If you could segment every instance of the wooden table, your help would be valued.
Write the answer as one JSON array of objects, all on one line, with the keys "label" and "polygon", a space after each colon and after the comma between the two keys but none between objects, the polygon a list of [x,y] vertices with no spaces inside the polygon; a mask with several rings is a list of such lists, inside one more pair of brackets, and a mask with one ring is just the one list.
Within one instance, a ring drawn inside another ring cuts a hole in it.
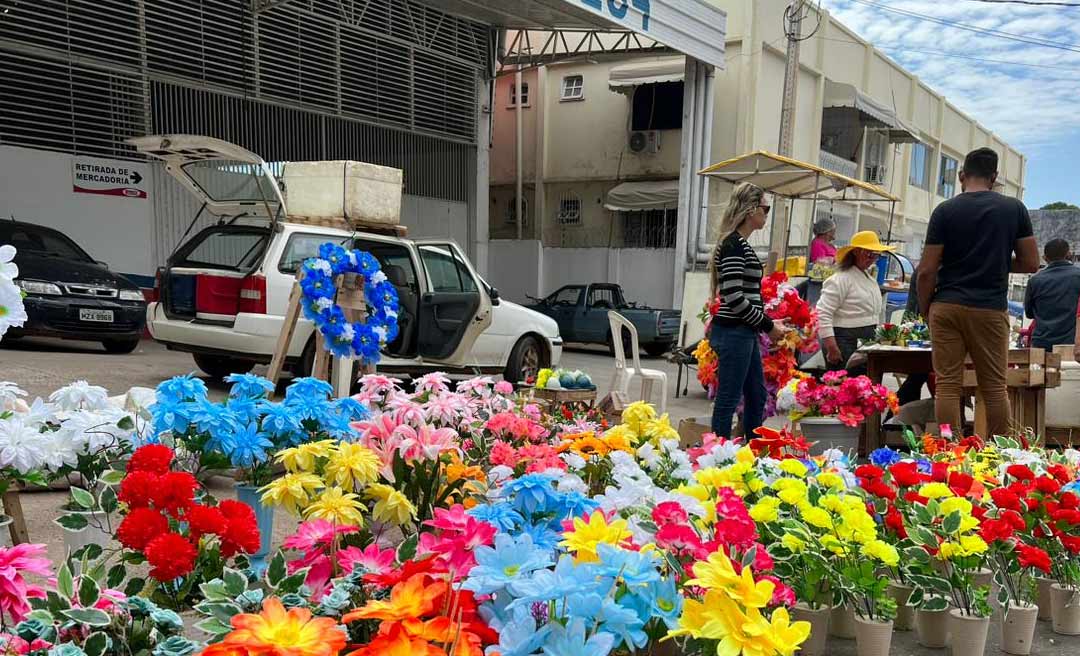
[{"label": "wooden table", "polygon": [[581,404],[585,407],[592,408],[595,404],[597,396],[597,389],[594,387],[590,389],[544,389],[532,388],[533,397],[547,402],[552,409],[564,403]]},{"label": "wooden table", "polygon": [[[914,374],[931,372],[933,368],[931,351],[930,347],[906,347],[873,345],[861,348],[858,352],[865,355],[867,359],[867,375],[874,384],[881,384],[886,373]],[[865,422],[864,439],[860,453],[867,454],[882,445],[881,430],[881,417],[878,412],[868,416]]]}]

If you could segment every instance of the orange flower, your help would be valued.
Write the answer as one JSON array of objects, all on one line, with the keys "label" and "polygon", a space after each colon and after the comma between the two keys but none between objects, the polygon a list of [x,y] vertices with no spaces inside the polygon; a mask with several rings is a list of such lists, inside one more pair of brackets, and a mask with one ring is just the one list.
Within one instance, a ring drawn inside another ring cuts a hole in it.
[{"label": "orange flower", "polygon": [[456,645],[453,656],[483,656],[480,638],[471,632],[464,630],[462,625],[451,620],[443,615],[429,620],[409,619],[402,622],[402,628],[412,637],[444,645]]},{"label": "orange flower", "polygon": [[411,635],[399,624],[393,624],[386,633],[381,631],[370,643],[345,655],[348,656],[447,656],[447,652],[442,648],[431,644],[426,640]]},{"label": "orange flower", "polygon": [[435,601],[441,597],[445,590],[445,585],[429,584],[427,574],[416,574],[405,581],[397,584],[392,588],[389,600],[370,600],[363,607],[347,614],[341,619],[344,624],[360,619],[373,619],[397,621],[421,617],[432,613]]},{"label": "orange flower", "polygon": [[272,654],[276,656],[336,656],[346,645],[346,635],[336,627],[336,622],[328,618],[314,618],[308,609],[294,608],[286,611],[279,599],[270,596],[264,602],[261,614],[239,614],[232,617],[233,631],[227,635],[221,645],[215,645],[211,656],[244,656],[248,654]]},{"label": "orange flower", "polygon": [[605,456],[612,450],[605,442],[597,438],[593,432],[585,432],[584,433],[568,434],[563,436],[563,442],[555,449],[560,453],[571,451],[586,459],[595,456]]},{"label": "orange flower", "polygon": [[200,656],[249,656],[249,652],[247,648],[242,645],[220,642],[207,646],[200,654]]},{"label": "orange flower", "polygon": [[446,475],[448,483],[452,483],[460,479],[466,479],[478,481],[486,481],[486,477],[482,468],[478,466],[466,466],[456,452],[451,452],[450,462],[446,467]]}]

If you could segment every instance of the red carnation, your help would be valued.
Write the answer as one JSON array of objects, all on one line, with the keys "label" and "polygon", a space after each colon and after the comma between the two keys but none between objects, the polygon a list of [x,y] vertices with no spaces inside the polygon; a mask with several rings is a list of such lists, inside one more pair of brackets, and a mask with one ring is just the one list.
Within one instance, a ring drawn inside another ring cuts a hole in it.
[{"label": "red carnation", "polygon": [[218,507],[226,522],[224,530],[220,535],[222,543],[221,552],[224,557],[228,558],[240,552],[251,554],[259,551],[261,539],[254,511],[249,505],[233,500],[223,500]]},{"label": "red carnation", "polygon": [[662,527],[668,525],[685,525],[689,520],[687,512],[679,503],[672,501],[664,501],[657,505],[652,512],[652,518],[658,527]]},{"label": "red carnation", "polygon": [[218,508],[193,503],[184,513],[184,520],[189,526],[192,541],[198,541],[201,536],[207,534],[220,535],[226,528],[226,518]]},{"label": "red carnation", "polygon": [[1033,480],[1035,476],[1031,469],[1027,465],[1019,464],[1012,464],[1007,467],[1006,474],[1020,481],[1026,481]]},{"label": "red carnation", "polygon": [[925,481],[924,475],[918,472],[917,464],[913,462],[899,462],[889,466],[889,471],[896,484],[900,487],[913,487]]},{"label": "red carnation", "polygon": [[873,464],[865,464],[858,466],[855,470],[855,475],[861,479],[874,480],[882,479],[885,471]]},{"label": "red carnation", "polygon": [[1080,498],[1072,492],[1063,492],[1059,497],[1059,503],[1062,508],[1073,509],[1080,509]]},{"label": "red carnation", "polygon": [[1061,485],[1058,481],[1051,477],[1047,476],[1041,476],[1035,480],[1035,489],[1044,494],[1053,495],[1060,491]]},{"label": "red carnation", "polygon": [[194,476],[187,472],[169,472],[163,476],[161,476],[153,497],[155,507],[176,517],[181,511],[190,507],[194,500],[194,494],[199,485]]},{"label": "red carnation", "polygon": [[1005,510],[1000,514],[1000,519],[1016,530],[1024,530],[1026,527],[1026,522],[1021,514],[1014,510]]},{"label": "red carnation", "polygon": [[122,521],[117,530],[117,538],[124,547],[138,551],[142,551],[150,541],[169,530],[169,524],[167,518],[157,511],[149,508],[142,507],[133,509]]},{"label": "red carnation", "polygon": [[1024,568],[1035,568],[1047,574],[1051,574],[1051,561],[1049,555],[1043,550],[1036,547],[1018,543],[1017,547],[1018,557],[1020,566]]},{"label": "red carnation", "polygon": [[161,444],[147,444],[136,450],[129,461],[127,467],[128,472],[142,471],[160,475],[168,472],[174,457],[174,452],[168,446]]},{"label": "red carnation", "polygon": [[181,535],[171,532],[167,532],[156,537],[147,544],[144,554],[150,566],[150,576],[161,582],[167,582],[188,574],[193,570],[198,553],[196,548],[186,539]]},{"label": "red carnation", "polygon": [[1020,498],[1012,491],[1006,488],[995,488],[990,491],[991,498],[996,506],[1001,509],[1006,509],[1021,512],[1026,509],[1021,506]]},{"label": "red carnation", "polygon": [[1014,535],[1014,530],[1007,522],[997,519],[987,519],[980,526],[979,533],[983,540],[988,543],[1001,540],[1002,541],[1010,539]]},{"label": "red carnation", "polygon": [[862,486],[869,494],[892,501],[896,499],[898,493],[880,479],[873,480],[864,480]]},{"label": "red carnation", "polygon": [[884,517],[884,524],[893,531],[896,535],[902,539],[907,538],[907,532],[903,520],[902,514],[897,510],[895,506],[890,506]]},{"label": "red carnation", "polygon": [[958,496],[963,497],[967,496],[974,482],[973,476],[969,474],[961,472],[952,472],[948,477],[948,485],[952,492]]},{"label": "red carnation", "polygon": [[929,499],[920,495],[914,491],[910,491],[905,493],[903,497],[905,501],[916,504],[926,506],[929,500]]},{"label": "red carnation", "polygon": [[1071,479],[1067,468],[1060,464],[1052,464],[1047,467],[1047,472],[1059,482],[1063,484],[1069,483]]},{"label": "red carnation", "polygon": [[121,482],[118,494],[118,499],[126,504],[131,508],[144,508],[149,506],[159,485],[160,476],[147,471],[134,471],[127,474]]},{"label": "red carnation", "polygon": [[1073,554],[1080,554],[1080,537],[1072,536],[1062,534],[1058,536],[1064,547]]},{"label": "red carnation", "polygon": [[1080,524],[1080,510],[1068,509],[1059,509],[1050,513],[1051,519],[1055,521],[1063,521],[1067,524],[1072,525]]},{"label": "red carnation", "polygon": [[948,463],[942,462],[934,462],[931,466],[931,481],[943,483],[947,481],[949,473],[948,468],[949,467]]}]

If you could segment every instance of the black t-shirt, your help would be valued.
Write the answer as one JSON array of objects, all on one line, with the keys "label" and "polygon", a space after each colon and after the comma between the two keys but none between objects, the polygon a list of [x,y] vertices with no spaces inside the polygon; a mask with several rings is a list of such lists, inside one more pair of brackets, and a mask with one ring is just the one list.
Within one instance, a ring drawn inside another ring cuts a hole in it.
[{"label": "black t-shirt", "polygon": [[933,300],[984,309],[1007,310],[1008,279],[1016,241],[1034,235],[1027,208],[1019,200],[990,191],[964,193],[940,204],[932,213],[927,232],[926,245],[943,245],[942,259]]}]

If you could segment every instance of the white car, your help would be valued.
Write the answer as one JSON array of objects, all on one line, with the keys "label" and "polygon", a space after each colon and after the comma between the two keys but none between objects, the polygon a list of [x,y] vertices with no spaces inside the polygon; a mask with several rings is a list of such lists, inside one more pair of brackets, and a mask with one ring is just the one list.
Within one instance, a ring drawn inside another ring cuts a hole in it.
[{"label": "white car", "polygon": [[[298,267],[324,243],[333,242],[372,253],[397,291],[400,298],[399,337],[385,347],[378,368],[382,372],[417,375],[437,370],[465,374],[500,374],[510,382],[521,382],[541,368],[558,364],[563,346],[555,320],[498,297],[498,292],[479,276],[458,245],[447,239],[413,240],[401,238],[390,228],[385,235],[288,221],[279,187],[270,167],[255,154],[225,141],[194,135],[145,136],[130,141],[140,152],[164,160],[168,172],[199,197],[204,210],[222,218],[216,225],[203,229],[180,246],[158,272],[158,300],[147,307],[147,322],[153,338],[172,350],[191,352],[199,368],[215,378],[249,369],[256,363],[269,363],[274,352]],[[295,374],[306,375],[311,369],[315,350],[314,325],[301,317],[289,346],[286,362]]]}]

